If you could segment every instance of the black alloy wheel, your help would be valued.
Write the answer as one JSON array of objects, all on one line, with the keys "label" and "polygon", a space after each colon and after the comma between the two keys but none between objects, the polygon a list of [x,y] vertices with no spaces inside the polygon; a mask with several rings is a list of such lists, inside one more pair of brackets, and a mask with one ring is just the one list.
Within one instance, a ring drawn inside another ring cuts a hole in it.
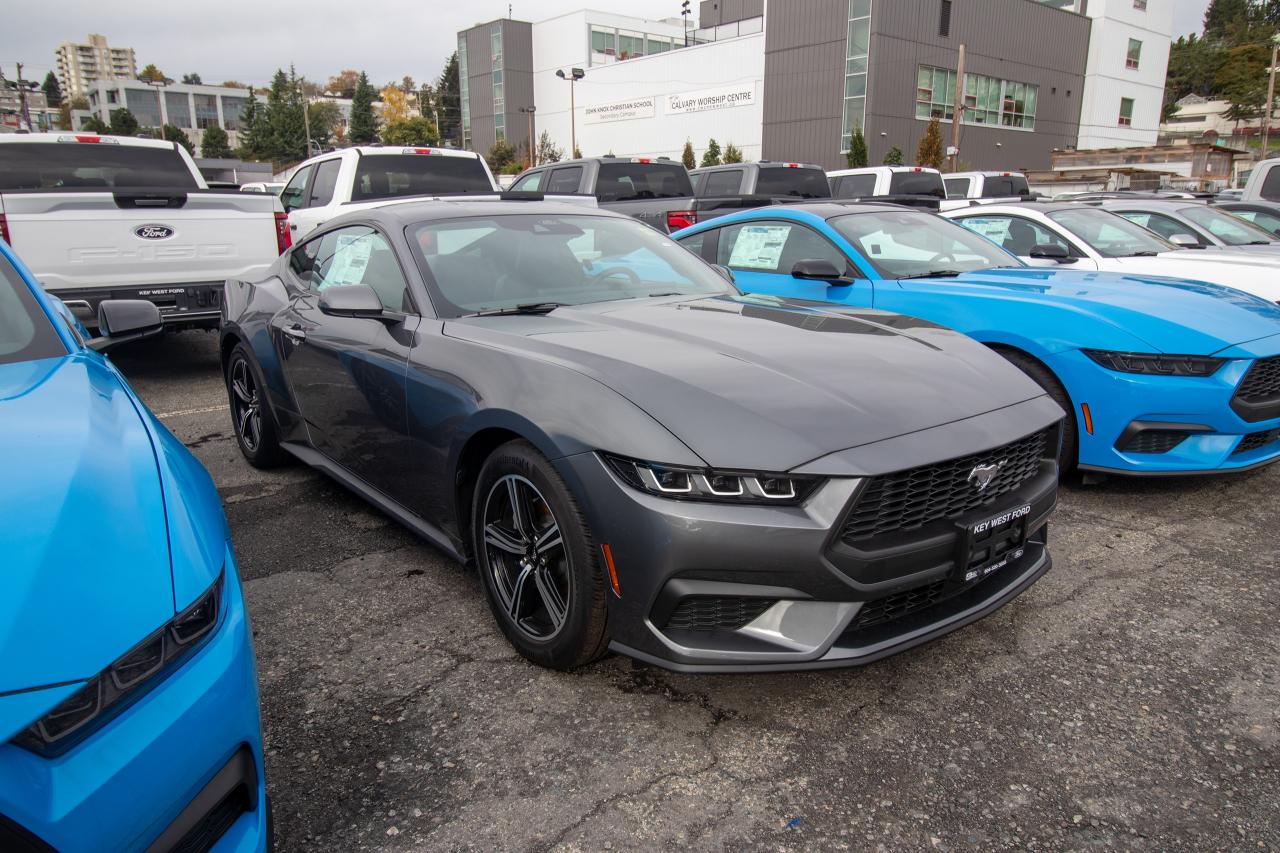
[{"label": "black alloy wheel", "polygon": [[285,461],[287,456],[280,447],[276,433],[274,420],[265,401],[259,374],[251,356],[244,344],[237,344],[228,360],[226,378],[230,408],[237,442],[244,456],[255,468],[274,468]]}]

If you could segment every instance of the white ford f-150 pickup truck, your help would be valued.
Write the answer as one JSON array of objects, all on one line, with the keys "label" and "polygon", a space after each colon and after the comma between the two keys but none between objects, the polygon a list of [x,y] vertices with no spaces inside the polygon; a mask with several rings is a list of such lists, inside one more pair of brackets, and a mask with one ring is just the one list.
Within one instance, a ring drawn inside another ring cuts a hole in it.
[{"label": "white ford f-150 pickup truck", "polygon": [[168,141],[67,132],[0,135],[0,238],[12,245],[48,291],[62,299],[85,325],[95,327],[97,306],[103,299],[141,298],[156,303],[168,328],[217,327],[224,280],[231,278],[250,278],[264,271],[291,242],[284,211],[275,195],[210,190],[186,150]]}]

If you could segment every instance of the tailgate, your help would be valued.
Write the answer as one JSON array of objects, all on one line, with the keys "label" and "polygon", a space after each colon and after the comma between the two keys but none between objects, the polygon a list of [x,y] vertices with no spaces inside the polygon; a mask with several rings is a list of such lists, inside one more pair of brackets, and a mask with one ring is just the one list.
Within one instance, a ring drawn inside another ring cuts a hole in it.
[{"label": "tailgate", "polygon": [[253,276],[264,271],[277,257],[275,222],[276,197],[247,193],[185,192],[109,190],[78,192],[7,192],[0,195],[0,211],[5,215],[13,247],[46,288],[53,291],[75,288],[171,284]]}]

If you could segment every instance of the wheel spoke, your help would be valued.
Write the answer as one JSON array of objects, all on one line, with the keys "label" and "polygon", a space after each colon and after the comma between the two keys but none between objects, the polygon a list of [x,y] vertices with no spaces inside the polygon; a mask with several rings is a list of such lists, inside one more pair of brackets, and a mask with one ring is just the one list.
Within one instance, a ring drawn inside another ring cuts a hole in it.
[{"label": "wheel spoke", "polygon": [[512,590],[507,602],[507,612],[517,624],[520,620],[520,612],[523,605],[523,601],[530,578],[534,574],[532,566],[526,566],[520,572],[512,584]]},{"label": "wheel spoke", "polygon": [[231,384],[233,392],[240,401],[247,404],[251,402],[253,395],[248,378],[245,374],[247,371],[244,362],[238,362],[233,371]]},{"label": "wheel spoke", "polygon": [[254,413],[251,407],[245,406],[238,414],[238,429],[241,437],[252,450],[256,444],[256,440],[251,436],[250,423]]},{"label": "wheel spoke", "polygon": [[553,520],[550,525],[538,534],[534,545],[536,552],[539,556],[544,556],[551,551],[563,545],[563,540],[557,523]]},{"label": "wheel spoke", "polygon": [[525,544],[517,537],[512,535],[495,524],[487,524],[484,530],[486,544],[505,552],[520,556],[525,555]]},{"label": "wheel spoke", "polygon": [[520,494],[519,481],[513,477],[509,477],[506,481],[514,528],[523,541],[528,541],[533,531],[529,513],[529,508],[525,498]]},{"label": "wheel spoke", "polygon": [[541,566],[536,572],[534,578],[539,595],[542,600],[552,624],[552,631],[558,629],[565,619],[567,607],[557,587],[549,569]]}]

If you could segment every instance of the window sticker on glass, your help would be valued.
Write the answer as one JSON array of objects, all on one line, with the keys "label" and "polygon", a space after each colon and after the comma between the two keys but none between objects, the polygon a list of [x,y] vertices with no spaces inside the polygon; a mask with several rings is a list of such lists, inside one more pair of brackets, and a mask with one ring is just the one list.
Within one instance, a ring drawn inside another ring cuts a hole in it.
[{"label": "window sticker on glass", "polygon": [[728,264],[732,268],[778,270],[780,257],[790,231],[790,225],[747,225],[742,228],[734,244]]},{"label": "window sticker on glass", "polygon": [[1008,235],[1010,228],[1010,220],[999,218],[989,218],[972,217],[961,220],[962,224],[977,233],[998,244],[1003,244]]},{"label": "window sticker on glass", "polygon": [[373,246],[373,234],[345,235],[338,235],[333,261],[328,272],[325,276],[324,287],[346,286],[362,283]]}]

